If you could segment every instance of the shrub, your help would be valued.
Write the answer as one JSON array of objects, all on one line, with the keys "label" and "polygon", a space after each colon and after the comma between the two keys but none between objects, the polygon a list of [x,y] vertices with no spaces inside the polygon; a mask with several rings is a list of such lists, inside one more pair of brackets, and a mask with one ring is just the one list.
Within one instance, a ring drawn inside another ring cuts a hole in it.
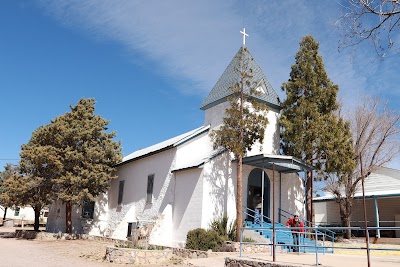
[{"label": "shrub", "polygon": [[224,243],[225,239],[224,237],[220,236],[218,232],[214,230],[210,229],[211,230],[206,230],[199,228],[198,228],[188,232],[186,242],[186,248],[189,249],[206,251],[210,249],[214,251],[218,251],[222,244]]},{"label": "shrub", "polygon": [[217,232],[221,236],[225,237],[225,239],[232,241],[236,241],[236,221],[231,222],[231,223],[228,228],[228,217],[226,214],[220,218],[218,218],[211,222],[210,227],[212,229]]}]

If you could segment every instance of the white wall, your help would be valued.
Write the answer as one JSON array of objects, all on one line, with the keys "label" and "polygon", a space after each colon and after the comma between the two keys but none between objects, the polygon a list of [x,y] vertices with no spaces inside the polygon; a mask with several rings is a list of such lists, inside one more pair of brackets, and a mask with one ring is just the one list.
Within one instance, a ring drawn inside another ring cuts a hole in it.
[{"label": "white wall", "polygon": [[203,184],[202,169],[193,169],[189,170],[179,171],[174,173],[175,186],[174,193],[175,191],[173,210],[173,231],[172,242],[174,246],[181,246],[186,240],[187,232],[193,229],[201,227],[203,203]]},{"label": "white wall", "polygon": [[[305,200],[304,191],[305,189],[301,177],[294,173],[291,174],[282,174],[281,183],[282,188],[281,189],[281,208],[286,211],[304,218],[305,216],[305,212],[304,207],[305,209],[304,200]],[[282,216],[281,219],[282,222],[286,222],[287,219]]]},{"label": "white wall", "polygon": [[227,152],[214,158],[204,166],[204,171],[203,178],[204,182],[203,195],[203,204],[202,211],[203,215],[201,223],[201,228],[209,228],[210,223],[217,218],[221,218],[224,214],[228,215],[229,223],[236,218],[236,164],[232,164],[231,157]]},{"label": "white wall", "polygon": [[212,130],[220,125],[223,124],[223,120],[226,109],[230,108],[230,103],[227,101],[225,101],[221,103],[205,110],[205,118],[204,125],[210,125]]},{"label": "white wall", "polygon": [[108,228],[107,229],[108,223],[108,195],[109,194],[105,193],[100,195],[95,203],[94,211],[93,216],[93,220],[87,220],[87,225],[83,225],[84,231],[84,232],[90,234],[90,235],[103,236],[107,236],[110,234]]},{"label": "white wall", "polygon": [[175,159],[175,168],[179,169],[188,167],[193,165],[193,163],[197,163],[205,158],[209,157],[210,153],[213,149],[208,132],[205,132],[200,135],[193,138],[178,146]]},{"label": "white wall", "polygon": [[[270,107],[267,113],[268,123],[267,127],[265,131],[265,135],[263,144],[258,143],[254,144],[252,150],[247,153],[247,156],[250,156],[262,153],[269,154],[279,154],[279,135],[280,131],[278,122],[280,114],[279,110]],[[223,118],[225,114],[226,109],[230,107],[230,102],[226,101],[217,105],[205,110],[205,120],[204,125],[211,125],[211,130],[223,124]]]},{"label": "white wall", "polygon": [[327,218],[328,220],[327,211],[328,211],[326,202],[315,202],[313,203],[314,209],[314,222],[317,224],[315,225],[323,224],[327,224],[328,222]]},{"label": "white wall", "polygon": [[[26,206],[24,207],[20,207],[20,210],[18,215],[16,215],[15,211],[16,210],[12,207],[7,208],[6,217],[6,219],[21,220],[32,222],[34,221],[35,217],[34,211],[32,207],[30,206]],[[47,217],[43,217],[43,213],[49,209],[45,208],[41,212],[40,220],[45,223],[46,223],[47,219]],[[2,206],[0,206],[0,218],[2,219],[4,216],[5,208]]]},{"label": "white wall", "polygon": [[[171,179],[173,175],[171,172],[175,165],[176,148],[165,151],[119,166],[117,171],[118,179],[111,182],[111,187],[109,191],[108,214],[108,228],[112,237],[119,239],[126,239],[127,231],[129,222],[137,222],[142,223],[155,222],[160,219],[165,223],[157,223],[158,227],[166,227],[162,230],[172,232],[171,225],[173,223],[165,221],[165,218],[172,218],[172,215],[165,214],[169,210],[165,208],[173,202],[173,184],[171,184]],[[147,185],[148,175],[154,174],[153,199],[153,204],[146,203],[147,193]],[[124,180],[124,191],[122,204],[118,206],[118,195],[119,181]],[[162,242],[153,237],[154,242],[161,244]]]},{"label": "white wall", "polygon": [[252,150],[247,153],[247,156],[257,155],[262,153],[266,154],[270,154],[279,155],[279,148],[280,132],[278,120],[280,115],[278,110],[270,108],[270,109],[267,113],[268,123],[265,131],[263,144],[262,145],[258,142],[254,144]]},{"label": "white wall", "polygon": [[[66,206],[60,201],[54,201],[50,207],[48,220],[46,226],[46,231],[51,232],[66,232]],[[83,226],[82,222],[81,215],[82,208],[78,206],[73,206],[72,209],[71,220],[72,218],[72,233],[79,234],[83,233]]]}]

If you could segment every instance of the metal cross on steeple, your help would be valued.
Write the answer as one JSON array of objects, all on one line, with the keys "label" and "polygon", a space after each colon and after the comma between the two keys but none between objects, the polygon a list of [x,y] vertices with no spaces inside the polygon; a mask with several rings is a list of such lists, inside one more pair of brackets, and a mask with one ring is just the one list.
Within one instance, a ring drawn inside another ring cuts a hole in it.
[{"label": "metal cross on steeple", "polygon": [[243,46],[245,46],[246,36],[248,37],[250,35],[246,34],[245,29],[245,28],[242,29],[244,30],[239,32],[243,34]]}]

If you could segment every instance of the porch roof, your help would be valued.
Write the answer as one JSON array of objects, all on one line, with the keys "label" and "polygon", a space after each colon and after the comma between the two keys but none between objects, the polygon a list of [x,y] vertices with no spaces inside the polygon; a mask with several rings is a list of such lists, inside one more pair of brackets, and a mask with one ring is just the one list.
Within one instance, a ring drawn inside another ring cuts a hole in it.
[{"label": "porch roof", "polygon": [[312,166],[307,164],[301,160],[296,158],[292,156],[280,155],[259,154],[254,156],[244,157],[243,160],[243,164],[254,166],[259,168],[272,169],[274,163],[274,169],[281,173],[293,173],[307,171],[315,169]]}]

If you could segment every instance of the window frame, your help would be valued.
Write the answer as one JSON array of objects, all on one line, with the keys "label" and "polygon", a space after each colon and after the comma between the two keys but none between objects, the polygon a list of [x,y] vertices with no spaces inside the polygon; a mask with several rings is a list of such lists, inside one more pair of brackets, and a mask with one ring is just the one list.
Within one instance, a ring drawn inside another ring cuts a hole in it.
[{"label": "window frame", "polygon": [[121,180],[120,182],[119,180],[118,194],[117,205],[120,206],[121,206],[121,205],[123,201],[124,190],[124,186],[125,180]]},{"label": "window frame", "polygon": [[148,174],[147,185],[146,203],[147,204],[153,204],[154,185],[155,175],[156,174],[150,174],[149,176]]}]

